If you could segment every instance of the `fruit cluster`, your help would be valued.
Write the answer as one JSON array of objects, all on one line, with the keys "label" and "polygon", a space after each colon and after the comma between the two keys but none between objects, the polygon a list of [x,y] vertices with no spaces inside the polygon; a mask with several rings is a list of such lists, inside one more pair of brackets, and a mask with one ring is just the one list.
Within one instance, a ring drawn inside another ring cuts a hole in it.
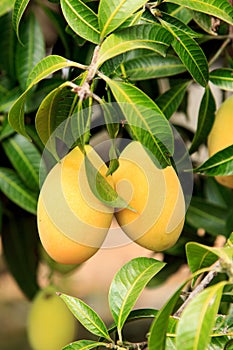
[{"label": "fruit cluster", "polygon": [[100,201],[89,188],[83,152],[77,146],[58,163],[52,169],[47,176],[41,189],[38,204],[38,227],[40,239],[45,250],[55,261],[65,264],[80,264],[94,255],[101,246],[106,237],[114,215],[122,229],[128,237],[145,248],[155,251],[164,251],[175,244],[183,228],[185,213],[185,203],[182,188],[178,177],[173,167],[169,166],[164,169],[157,167],[147,152],[139,142],[133,141],[123,150],[119,158],[119,168],[110,176],[106,176],[107,166],[91,146],[86,146],[86,152],[93,165],[116,191],[126,202],[128,206],[120,209],[109,206]]}]

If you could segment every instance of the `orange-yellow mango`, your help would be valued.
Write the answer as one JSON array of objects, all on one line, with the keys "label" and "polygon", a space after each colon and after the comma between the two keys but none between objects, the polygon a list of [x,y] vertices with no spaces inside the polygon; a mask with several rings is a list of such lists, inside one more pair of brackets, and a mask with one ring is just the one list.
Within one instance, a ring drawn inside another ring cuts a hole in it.
[{"label": "orange-yellow mango", "polygon": [[185,203],[182,189],[177,175],[173,167],[169,166],[162,170],[156,166],[140,143],[133,141],[124,149],[119,158],[119,167],[113,174],[113,178],[116,190],[135,211],[126,208],[117,210],[115,214],[117,220],[122,229],[133,241],[146,248],[155,251],[163,251],[173,246],[176,242],[181,233],[183,227],[185,214]]},{"label": "orange-yellow mango", "polygon": [[[219,151],[233,144],[233,96],[231,96],[223,102],[218,110],[216,114],[214,123],[208,137],[208,146],[209,156],[213,155]],[[233,188],[233,175],[229,175],[227,176],[217,176],[215,177],[218,182],[226,187]]]},{"label": "orange-yellow mango", "polygon": [[[79,264],[85,261],[95,254],[102,244],[110,227],[113,215],[113,209],[102,203],[92,192],[89,186],[85,167],[84,156],[79,147],[75,147],[72,151],[67,154],[61,161],[54,166],[47,176],[42,186],[39,197],[37,212],[37,221],[39,234],[41,242],[45,250],[55,261],[65,264]],[[86,151],[90,160],[93,164],[100,172],[104,177],[107,170],[106,165],[91,146],[86,146]],[[105,179],[113,186],[112,180],[109,176]]]}]

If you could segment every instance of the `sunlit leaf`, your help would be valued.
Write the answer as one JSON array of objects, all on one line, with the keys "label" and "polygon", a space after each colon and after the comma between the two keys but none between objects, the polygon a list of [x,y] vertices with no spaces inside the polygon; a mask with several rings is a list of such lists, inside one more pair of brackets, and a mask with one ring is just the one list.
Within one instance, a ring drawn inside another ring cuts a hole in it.
[{"label": "sunlit leaf", "polygon": [[233,69],[229,68],[219,68],[210,72],[210,81],[221,89],[224,90],[229,91],[233,91]]},{"label": "sunlit leaf", "polygon": [[137,25],[123,29],[114,33],[110,35],[106,38],[101,46],[97,62],[98,66],[102,65],[105,61],[113,57],[133,49],[144,48],[154,51],[163,56],[164,56],[172,40],[172,37],[170,33],[159,25],[155,23],[153,24],[149,24]]},{"label": "sunlit leaf", "polygon": [[106,343],[89,340],[79,340],[77,341],[72,343],[62,348],[62,350],[90,350],[96,348],[100,346],[108,348],[108,345],[110,345]]},{"label": "sunlit leaf", "polygon": [[96,44],[100,43],[100,35],[98,22],[98,18],[94,11],[86,4],[80,0],[61,0],[61,8],[64,16],[67,22],[74,32],[83,38],[87,40]]},{"label": "sunlit leaf", "polygon": [[162,269],[165,264],[164,263],[151,258],[138,257],[133,259],[127,263],[117,272],[112,281],[109,291],[109,306],[115,322],[117,326],[118,332],[120,334],[123,326],[141,292],[152,277]]},{"label": "sunlit leaf", "polygon": [[14,5],[12,20],[13,26],[19,40],[20,42],[20,40],[19,28],[21,20],[26,9],[28,4],[29,4],[30,0],[15,0]]},{"label": "sunlit leaf", "polygon": [[145,0],[137,0],[133,1],[121,0],[117,3],[113,0],[101,0],[99,6],[98,13],[99,23],[101,34],[101,38],[104,38],[108,34],[116,29],[132,15],[136,11],[142,7],[147,1]]}]

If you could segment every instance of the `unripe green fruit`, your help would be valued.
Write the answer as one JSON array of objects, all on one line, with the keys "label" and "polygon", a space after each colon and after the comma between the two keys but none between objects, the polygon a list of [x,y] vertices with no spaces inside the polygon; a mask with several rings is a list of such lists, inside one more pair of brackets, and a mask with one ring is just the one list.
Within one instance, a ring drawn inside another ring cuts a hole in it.
[{"label": "unripe green fruit", "polygon": [[32,303],[30,311],[29,310],[27,329],[29,342],[33,350],[61,350],[66,345],[74,340],[76,329],[76,320],[63,301],[56,294],[56,290],[54,286],[49,286],[42,290],[39,291]]}]

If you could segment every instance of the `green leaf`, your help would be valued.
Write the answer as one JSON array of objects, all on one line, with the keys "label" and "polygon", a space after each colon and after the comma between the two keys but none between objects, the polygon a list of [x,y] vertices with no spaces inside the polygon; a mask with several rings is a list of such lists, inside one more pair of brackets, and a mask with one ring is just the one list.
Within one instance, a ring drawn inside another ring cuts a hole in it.
[{"label": "green leaf", "polygon": [[73,314],[86,329],[93,334],[98,335],[96,336],[103,337],[111,341],[111,339],[107,329],[104,323],[98,314],[89,306],[81,300],[77,298],[61,293],[59,295],[61,298],[66,304],[70,310]]},{"label": "green leaf", "polygon": [[186,71],[186,69],[177,56],[167,55],[166,57],[162,57],[157,54],[152,53],[152,54],[137,57],[122,63],[120,68],[116,69],[116,73],[124,75],[132,81],[143,80],[158,78],[165,77],[169,77]]},{"label": "green leaf", "polygon": [[184,81],[182,82],[177,84],[172,87],[164,93],[158,97],[155,101],[156,103],[159,107],[166,117],[169,120],[172,116],[177,110],[183,100],[184,97],[187,90],[187,88],[190,83],[189,81]]},{"label": "green leaf", "polygon": [[177,290],[169,299],[165,304],[159,311],[151,325],[149,332],[148,343],[148,350],[154,350],[156,347],[156,350],[164,350],[165,348],[167,330],[169,323],[170,315],[172,315],[174,309],[179,299],[182,290],[187,282],[187,281],[181,285]]},{"label": "green leaf", "polygon": [[203,51],[194,39],[185,32],[170,23],[166,22],[161,19],[159,19],[162,24],[166,29],[170,31],[174,38],[173,43],[172,41],[172,46],[174,50],[189,72],[195,81],[201,85],[201,86],[206,87],[209,77],[208,63],[205,55]]},{"label": "green leaf", "polygon": [[104,343],[102,342],[98,342],[90,340],[81,340],[74,342],[62,348],[64,349],[61,350],[88,350],[96,348],[100,346],[105,346],[103,347],[109,348],[109,344]]},{"label": "green leaf", "polygon": [[60,56],[54,55],[50,55],[41,60],[33,69],[29,75],[27,83],[27,88],[21,96],[17,99],[12,107],[9,112],[9,122],[12,127],[19,133],[28,138],[25,128],[24,117],[25,103],[27,94],[33,86],[34,86],[49,75],[54,73],[57,71],[67,67],[80,67],[77,63],[66,59]]},{"label": "green leaf", "polygon": [[15,0],[13,12],[12,19],[13,27],[15,31],[19,41],[21,42],[20,38],[19,29],[20,23],[23,15],[26,9],[28,4],[29,4],[30,0]]},{"label": "green leaf", "polygon": [[16,35],[12,27],[12,16],[11,12],[10,12],[0,18],[1,37],[0,44],[0,52],[5,54],[0,54],[0,65],[1,71],[6,72],[9,77],[10,77],[12,82],[16,81],[15,80],[15,50],[16,42],[17,40]]},{"label": "green leaf", "polygon": [[27,187],[35,191],[39,191],[39,173],[41,162],[41,156],[36,147],[22,135],[17,134],[12,137],[5,139],[2,144],[6,154],[19,175]]},{"label": "green leaf", "polygon": [[14,5],[14,0],[1,0],[0,15],[0,17],[6,14],[7,13],[8,13],[13,9]]},{"label": "green leaf", "polygon": [[32,193],[30,189],[26,187],[24,183],[15,171],[11,169],[0,167],[0,190],[12,201],[20,207],[29,212],[36,215],[37,205],[37,194]]},{"label": "green leaf", "polygon": [[100,40],[100,34],[99,29],[98,18],[95,12],[83,2],[80,0],[61,0],[61,8],[64,16],[67,22],[74,32],[83,38],[95,44],[99,44]]},{"label": "green leaf", "polygon": [[232,25],[233,25],[233,9],[228,0],[204,0],[206,1],[200,0],[170,0],[170,2],[180,5],[185,6],[190,9],[205,13],[223,20],[224,21]]},{"label": "green leaf", "polygon": [[102,39],[115,30],[124,22],[135,12],[141,8],[147,1],[145,0],[137,0],[133,1],[121,0],[116,3],[114,0],[101,0],[99,6],[98,12],[99,24]]},{"label": "green leaf", "polygon": [[163,268],[165,264],[152,258],[139,257],[133,259],[127,263],[117,272],[112,281],[109,291],[109,303],[110,309],[117,327],[120,336],[122,328],[134,305],[140,294],[152,277],[157,273]]},{"label": "green leaf", "polygon": [[211,247],[195,242],[188,242],[186,245],[186,253],[188,264],[192,273],[196,272],[196,271],[206,267],[210,267],[213,263],[219,259],[223,262],[225,262],[231,264],[232,262],[233,248],[231,247],[222,247],[224,248]]},{"label": "green leaf", "polygon": [[191,154],[197,150],[201,144],[205,142],[213,124],[215,116],[216,106],[214,97],[209,87],[210,86],[207,86],[201,101],[201,104],[199,109],[198,118],[197,130],[196,131],[190,147],[189,152]]},{"label": "green leaf", "polygon": [[188,224],[197,229],[202,228],[206,231],[215,236],[220,234],[225,235],[227,238],[233,227],[228,227],[228,220],[230,220],[231,212],[225,210],[225,208],[218,205],[213,204],[207,201],[203,198],[193,196],[189,207],[186,214],[186,220]]},{"label": "green leaf", "polygon": [[145,24],[132,26],[118,31],[112,34],[105,39],[100,49],[98,58],[97,65],[100,66],[107,60],[113,57],[133,49],[144,48],[155,52],[163,56],[165,56],[167,50],[172,40],[172,36],[167,30],[163,28],[158,24],[154,23],[155,24]]},{"label": "green leaf", "polygon": [[4,257],[8,268],[15,281],[16,281],[20,289],[29,300],[32,300],[38,291],[39,287],[37,279],[38,265],[38,233],[37,229],[36,216],[28,214],[14,206],[13,210],[3,217],[1,232]]},{"label": "green leaf", "polygon": [[134,209],[128,205],[127,204],[124,199],[120,197],[117,193],[107,181],[100,173],[95,167],[90,160],[86,154],[85,159],[85,164],[87,177],[89,185],[91,189],[94,194],[100,201],[109,206],[116,208],[127,208],[134,211]]},{"label": "green leaf", "polygon": [[214,28],[213,23],[213,18],[212,18],[208,15],[207,14],[195,11],[190,11],[192,15],[193,20],[197,23],[200,28],[202,29],[207,33],[211,35],[217,35],[216,29]]},{"label": "green leaf", "polygon": [[129,126],[134,138],[139,141],[150,150],[157,159],[159,163],[163,166],[170,164],[170,157],[173,153],[173,137],[170,125],[157,105],[144,93],[136,87],[127,83],[112,80],[104,76],[103,78],[110,87],[117,102]]},{"label": "green leaf", "polygon": [[45,56],[45,49],[44,38],[38,21],[33,13],[30,13],[25,19],[22,23],[21,30],[21,39],[24,45],[17,43],[16,53],[15,57],[16,65],[16,71],[17,79],[19,82],[22,89],[25,90],[28,76],[33,67]]},{"label": "green leaf", "polygon": [[193,170],[196,173],[205,174],[209,176],[225,176],[232,175],[233,173],[233,145],[231,145],[224,149],[217,152],[201,165]]},{"label": "green leaf", "polygon": [[219,69],[212,70],[210,73],[210,81],[221,89],[224,90],[229,91],[233,91],[233,69],[229,68],[217,68]]},{"label": "green leaf", "polygon": [[202,350],[207,349],[208,344],[210,343],[210,339],[211,333],[215,324],[215,318],[218,311],[219,306],[221,299],[223,289],[227,282],[221,282],[213,286],[207,288],[189,302],[189,303],[184,310],[178,323],[177,332],[176,345],[178,349],[187,350]]},{"label": "green leaf", "polygon": [[66,119],[72,115],[74,108],[73,104],[77,96],[71,90],[65,82],[57,88],[51,91],[45,98],[40,105],[36,115],[35,123],[37,132],[41,140],[46,147],[53,153],[55,152],[56,135],[58,136],[55,130],[59,131],[62,128],[56,129],[63,123]]}]

